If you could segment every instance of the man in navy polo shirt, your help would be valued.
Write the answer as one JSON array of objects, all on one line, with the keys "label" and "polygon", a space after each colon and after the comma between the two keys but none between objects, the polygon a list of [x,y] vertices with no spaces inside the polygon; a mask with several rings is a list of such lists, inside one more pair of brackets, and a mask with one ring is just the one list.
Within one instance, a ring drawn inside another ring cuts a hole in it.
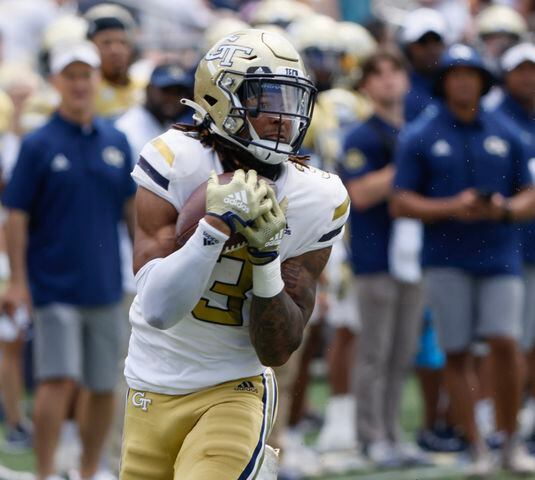
[{"label": "man in navy polo shirt", "polygon": [[[506,51],[502,58],[501,65],[504,77],[504,96],[496,111],[504,116],[519,131],[528,153],[528,167],[535,183],[535,46],[531,43],[524,43],[515,46]],[[531,222],[522,228],[522,248],[524,263],[525,297],[524,324],[521,344],[523,351],[527,354],[529,382],[531,385],[530,398],[527,405],[535,416],[535,222]],[[535,440],[535,434],[531,434],[531,439]]]},{"label": "man in navy polo shirt", "polygon": [[522,260],[518,247],[518,229],[513,223],[531,218],[535,210],[535,195],[528,170],[524,147],[515,132],[502,122],[480,109],[480,97],[490,89],[492,77],[474,50],[468,46],[457,44],[450,47],[442,57],[436,83],[437,93],[445,99],[435,111],[421,117],[407,128],[400,140],[396,162],[395,193],[392,200],[392,212],[396,215],[413,216],[425,222],[423,257],[431,304],[437,319],[440,341],[447,355],[445,378],[455,419],[463,429],[471,448],[473,462],[469,468],[471,474],[484,476],[494,467],[477,430],[474,418],[474,392],[472,388],[469,352],[470,343],[477,338],[486,339],[490,346],[493,377],[497,380],[494,390],[498,429],[506,434],[502,462],[504,467],[516,473],[535,472],[535,462],[527,456],[516,434],[516,417],[520,405],[521,377],[517,359],[517,342],[520,332],[523,301],[523,284],[520,276]]},{"label": "man in navy polo shirt", "polygon": [[417,459],[408,456],[400,444],[399,415],[403,383],[414,357],[421,324],[423,304],[423,291],[421,282],[400,281],[389,272],[389,247],[392,225],[387,202],[391,190],[394,173],[393,154],[399,131],[403,123],[403,99],[408,87],[408,78],[404,63],[398,54],[390,51],[379,51],[363,63],[361,85],[372,101],[375,113],[365,122],[348,132],[344,145],[344,158],[339,170],[351,199],[351,253],[353,268],[356,275],[356,289],[362,325],[356,381],[358,411],[357,427],[359,438],[369,458],[379,467],[395,467]]},{"label": "man in navy polo shirt", "polygon": [[404,50],[412,68],[409,75],[411,84],[410,88],[405,98],[405,119],[409,122],[413,120],[430,104],[434,101],[433,82],[438,62],[445,47],[444,39],[446,34],[447,25],[441,13],[435,10],[427,8],[420,8],[408,14],[404,22],[400,35]]},{"label": "man in navy polo shirt", "polygon": [[[131,162],[129,145],[124,135],[94,115],[95,94],[99,83],[99,58],[97,50],[89,41],[65,46],[51,52],[52,82],[62,96],[60,106],[49,122],[23,140],[18,160],[3,198],[8,214],[6,229],[12,277],[3,302],[4,309],[11,313],[19,306],[33,307],[35,330],[35,372],[39,382],[34,406],[35,442],[39,479],[54,479],[54,456],[61,425],[69,412],[78,383],[85,387],[79,419],[82,443],[81,478],[91,478],[97,469],[103,444],[113,415],[113,394],[117,373],[122,290],[117,225],[126,212],[131,212],[134,185],[130,177]],[[132,224],[132,215],[127,213],[128,221]]]}]

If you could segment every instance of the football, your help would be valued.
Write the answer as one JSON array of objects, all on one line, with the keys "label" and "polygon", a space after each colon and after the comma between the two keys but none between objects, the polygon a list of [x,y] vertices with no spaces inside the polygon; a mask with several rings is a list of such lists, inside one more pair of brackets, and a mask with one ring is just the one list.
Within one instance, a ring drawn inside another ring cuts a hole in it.
[{"label": "football", "polygon": [[[178,248],[182,247],[196,230],[198,222],[205,216],[206,210],[206,190],[207,182],[204,182],[192,193],[180,211],[176,227],[177,241]],[[228,253],[234,250],[241,248],[246,245],[246,240],[240,233],[233,233],[226,242],[222,253]],[[232,180],[233,172],[227,172],[217,176],[220,184],[227,184]],[[274,183],[268,179],[264,178],[274,189],[275,187]],[[263,178],[259,176],[259,179]]]}]

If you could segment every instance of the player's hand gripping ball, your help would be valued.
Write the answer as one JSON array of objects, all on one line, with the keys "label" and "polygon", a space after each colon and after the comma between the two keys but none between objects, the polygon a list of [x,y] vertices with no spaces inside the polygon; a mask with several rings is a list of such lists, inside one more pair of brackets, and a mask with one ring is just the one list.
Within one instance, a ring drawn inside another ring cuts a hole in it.
[{"label": "player's hand gripping ball", "polygon": [[[243,200],[242,192],[246,183],[243,171],[240,172],[241,179],[237,182],[240,187],[236,192],[235,186],[225,195],[217,194],[218,205],[214,207],[212,198],[212,205],[208,205],[207,190],[215,185],[219,187],[225,187],[231,184],[236,172],[228,172],[212,177],[206,182],[200,185],[189,197],[179,213],[176,229],[178,249],[182,247],[196,230],[198,222],[205,216],[208,211],[222,217],[233,207],[241,206],[237,202]],[[271,210],[272,204],[267,195],[267,188],[259,189],[262,183],[267,182],[272,188],[276,188],[274,183],[269,179],[262,177],[257,178],[256,172],[249,171],[247,176],[249,180],[249,185],[253,186],[254,179],[254,191],[264,193],[263,198],[254,198],[253,201],[258,203],[252,207],[257,212],[251,212],[251,208],[248,216],[237,213],[240,217],[239,221],[232,215],[228,215],[235,226],[235,230],[230,224],[232,232],[230,237],[225,244],[223,251],[225,253],[247,246],[246,238],[239,232],[247,225],[251,225],[254,220],[250,215],[254,213],[258,216]],[[223,200],[230,195],[229,201],[236,199],[233,206]]]}]

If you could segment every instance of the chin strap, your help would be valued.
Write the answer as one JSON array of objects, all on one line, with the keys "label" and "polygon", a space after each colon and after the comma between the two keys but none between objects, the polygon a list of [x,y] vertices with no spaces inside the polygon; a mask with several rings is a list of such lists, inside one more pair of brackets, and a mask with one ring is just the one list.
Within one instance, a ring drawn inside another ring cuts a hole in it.
[{"label": "chin strap", "polygon": [[208,112],[199,105],[190,99],[182,98],[179,102],[187,106],[195,111],[194,115],[193,113],[193,118],[195,122],[199,124],[203,123],[203,122],[208,115]]}]

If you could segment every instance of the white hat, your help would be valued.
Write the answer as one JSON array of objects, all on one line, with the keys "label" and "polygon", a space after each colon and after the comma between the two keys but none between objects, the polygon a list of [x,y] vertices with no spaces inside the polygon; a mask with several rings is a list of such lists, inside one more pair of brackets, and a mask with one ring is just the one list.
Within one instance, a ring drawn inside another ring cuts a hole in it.
[{"label": "white hat", "polygon": [[509,72],[517,68],[521,64],[525,62],[531,62],[535,64],[535,46],[531,43],[522,43],[517,45],[516,45],[506,51],[502,57],[501,61],[501,65],[504,72]]},{"label": "white hat", "polygon": [[420,8],[411,12],[405,17],[401,34],[401,38],[404,43],[412,43],[417,41],[428,33],[434,33],[444,38],[448,29],[444,18],[438,11],[428,8]]},{"label": "white hat", "polygon": [[54,47],[51,53],[50,70],[53,75],[61,72],[69,65],[76,62],[82,62],[94,68],[100,67],[100,57],[98,51],[92,42],[86,41],[83,41],[72,44],[61,44]]}]

